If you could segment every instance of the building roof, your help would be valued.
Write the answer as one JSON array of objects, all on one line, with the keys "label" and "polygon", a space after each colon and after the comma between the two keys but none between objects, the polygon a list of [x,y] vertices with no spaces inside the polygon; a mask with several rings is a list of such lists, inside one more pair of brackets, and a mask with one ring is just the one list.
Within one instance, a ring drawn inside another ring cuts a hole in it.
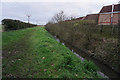
[{"label": "building roof", "polygon": [[[103,13],[112,12],[112,5],[107,5],[109,6],[103,6],[103,7],[99,13]],[[120,4],[114,4],[114,7],[113,12],[120,11]]]},{"label": "building roof", "polygon": [[84,20],[85,17],[83,17],[85,16],[81,17],[69,20],[65,20],[65,22],[73,21],[80,20]]},{"label": "building roof", "polygon": [[84,20],[84,17],[80,17],[78,18],[72,20]]},{"label": "building roof", "polygon": [[70,20],[65,20],[65,22],[68,22],[72,20]]}]

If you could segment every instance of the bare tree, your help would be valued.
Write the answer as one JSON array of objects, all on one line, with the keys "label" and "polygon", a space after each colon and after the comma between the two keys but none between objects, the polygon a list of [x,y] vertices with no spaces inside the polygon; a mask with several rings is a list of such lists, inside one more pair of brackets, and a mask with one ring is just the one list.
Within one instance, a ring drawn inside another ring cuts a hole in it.
[{"label": "bare tree", "polygon": [[58,23],[62,21],[65,21],[67,18],[63,11],[60,11],[60,12],[56,14],[53,16],[51,21],[54,23]]}]

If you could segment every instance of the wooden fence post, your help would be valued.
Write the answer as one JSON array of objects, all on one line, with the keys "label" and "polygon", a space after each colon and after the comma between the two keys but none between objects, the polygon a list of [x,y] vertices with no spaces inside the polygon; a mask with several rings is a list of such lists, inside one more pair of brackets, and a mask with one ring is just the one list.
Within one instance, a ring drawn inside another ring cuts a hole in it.
[{"label": "wooden fence post", "polygon": [[102,34],[103,32],[103,25],[101,25],[100,33]]}]

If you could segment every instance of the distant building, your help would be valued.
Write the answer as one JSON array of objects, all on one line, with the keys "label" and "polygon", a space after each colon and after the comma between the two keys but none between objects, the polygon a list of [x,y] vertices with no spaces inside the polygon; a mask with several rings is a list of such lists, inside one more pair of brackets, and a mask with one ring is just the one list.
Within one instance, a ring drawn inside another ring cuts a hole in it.
[{"label": "distant building", "polygon": [[84,19],[85,20],[92,20],[96,22],[98,22],[98,14],[91,14],[87,15]]},{"label": "distant building", "polygon": [[65,20],[65,22],[70,22],[72,20]]},{"label": "distant building", "polygon": [[85,17],[78,17],[80,18],[76,18],[69,20],[65,20],[65,22],[69,22],[73,21],[84,20]]},{"label": "distant building", "polygon": [[120,4],[116,4],[112,5],[104,6],[103,7],[99,13],[98,21],[98,25],[117,25],[119,23],[120,19]]},{"label": "distant building", "polygon": [[75,19],[73,20],[84,20],[86,18],[84,17],[80,17]]}]

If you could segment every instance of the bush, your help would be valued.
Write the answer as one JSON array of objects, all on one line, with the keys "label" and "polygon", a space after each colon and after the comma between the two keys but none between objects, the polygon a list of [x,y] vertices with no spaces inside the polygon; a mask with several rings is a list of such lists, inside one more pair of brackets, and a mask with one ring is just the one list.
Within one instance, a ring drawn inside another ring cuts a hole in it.
[{"label": "bush", "polygon": [[86,47],[90,45],[91,41],[93,38],[93,33],[96,32],[95,23],[93,21],[89,21],[83,20],[85,21],[78,21],[64,22],[64,21],[59,23],[53,24],[51,23],[50,25],[50,23],[46,25],[46,29],[52,34],[60,38],[61,39],[62,39],[72,44],[77,46],[78,48],[80,45],[85,48]]},{"label": "bush", "polygon": [[30,27],[37,26],[34,24],[30,24],[23,22],[22,22],[18,20],[7,19],[3,19],[2,21],[2,25],[4,25],[4,29],[5,31],[12,30],[16,30]]}]

